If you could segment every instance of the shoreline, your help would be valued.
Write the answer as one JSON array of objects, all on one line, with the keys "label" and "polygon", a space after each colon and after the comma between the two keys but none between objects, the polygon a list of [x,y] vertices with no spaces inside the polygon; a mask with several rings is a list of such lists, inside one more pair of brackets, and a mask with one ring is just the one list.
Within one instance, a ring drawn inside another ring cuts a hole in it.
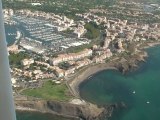
[{"label": "shoreline", "polygon": [[[67,85],[69,88],[71,92],[74,96],[79,98],[83,100],[81,97],[79,92],[80,92],[79,88],[81,84],[87,80],[93,75],[98,73],[99,72],[106,70],[117,70],[123,73],[118,67],[115,62],[118,58],[117,56],[116,58],[112,59],[108,63],[104,63],[94,64],[89,66],[85,66],[88,68],[84,68],[84,72],[83,70],[79,75],[75,76],[71,77],[73,78],[68,78]],[[160,41],[155,41],[157,42],[152,42],[146,43],[147,45],[142,46],[144,47],[138,48],[141,50],[139,51],[144,53],[143,54],[139,53],[137,54],[140,54],[140,57],[138,61],[140,62],[144,62],[146,57],[148,57],[148,55],[146,51],[146,49],[157,46],[158,45],[160,45]],[[133,66],[134,68],[139,67],[136,62]],[[134,58],[135,60],[138,58]]]},{"label": "shoreline", "polygon": [[82,73],[76,76],[74,76],[73,80],[71,77],[70,80],[66,83],[69,85],[70,89],[74,96],[78,97],[78,98],[82,99],[79,93],[80,89],[79,91],[79,86],[85,81],[89,79],[91,77],[93,76],[91,75],[97,74],[99,72],[106,70],[111,70],[109,69],[114,70],[119,70],[111,63],[102,63],[98,64],[95,65],[89,66],[87,68],[86,67],[84,71],[82,71]]},{"label": "shoreline", "polygon": [[160,45],[160,41],[155,41],[157,42],[150,42],[146,44],[148,45],[144,45],[143,48],[139,48],[142,50],[148,49],[149,48],[154,47],[158,45]]},{"label": "shoreline", "polygon": [[[85,102],[87,104],[81,104],[77,105],[70,102],[64,102],[66,103],[55,101],[50,101],[44,100],[46,101],[45,103],[38,100],[31,100],[26,103],[26,101],[21,101],[21,103],[20,104],[16,104],[16,110],[23,111],[32,111],[44,113],[50,113],[54,115],[59,115],[63,117],[74,117],[74,118],[77,116],[78,119],[79,117],[79,112],[77,112],[77,115],[74,115],[73,116],[73,112],[69,113],[69,116],[68,116],[68,112],[66,112],[69,108],[69,110],[75,108],[80,110],[87,119],[87,120],[91,120],[87,118],[88,116],[93,118],[92,115],[99,120],[101,120],[102,116],[109,117],[113,116],[112,115],[113,110],[116,109],[115,105],[102,106],[98,106],[82,99],[79,92],[80,92],[79,86],[84,82],[89,79],[93,75],[98,73],[98,72],[110,69],[111,70],[117,70],[121,72],[126,72],[138,67],[138,63],[140,62],[144,62],[146,57],[148,57],[148,55],[145,49],[152,47],[153,47],[160,44],[160,42],[155,42],[157,43],[148,43],[142,47],[139,48],[140,50],[137,54],[133,55],[129,55],[129,59],[127,59],[126,61],[125,56],[114,56],[116,57],[110,59],[110,61],[106,63],[92,64],[83,68],[82,68],[78,71],[73,76],[66,78],[66,84],[71,93],[74,95],[75,99],[78,99]],[[60,114],[57,110],[59,108],[55,108],[54,110],[50,108],[50,104],[53,107],[52,105],[58,105],[67,107],[67,110],[65,107],[65,111],[61,110]],[[41,109],[38,108],[40,107],[35,106],[35,105],[40,102]],[[97,111],[96,110],[100,113],[96,114],[92,111]],[[50,102],[49,107],[46,103]],[[124,66],[125,68],[127,64],[127,70],[126,68],[122,69]],[[90,114],[90,112],[91,110],[92,112],[92,114]],[[120,103],[120,107],[122,106]],[[137,56],[139,57],[134,57]]]},{"label": "shoreline", "polygon": [[103,117],[104,113],[111,115],[109,114],[112,112],[108,111],[104,111],[106,110],[102,107],[96,107],[98,106],[90,103],[82,104],[74,104],[70,102],[62,102],[56,101],[38,100],[31,100],[27,99],[29,100],[16,100],[15,103],[16,107],[16,111],[33,112],[38,112],[46,114],[48,113],[53,115],[54,116],[58,116],[64,118],[72,119],[77,120],[98,120],[96,119],[100,120],[99,118]]},{"label": "shoreline", "polygon": [[26,107],[16,106],[16,112],[29,112],[33,113],[34,111],[34,113],[47,114],[54,115],[52,116],[58,118],[56,117],[60,118],[58,117],[65,119],[63,118],[74,120],[78,120],[78,118],[71,116],[63,115],[55,113],[42,111],[41,110],[33,109],[29,108],[31,107]]},{"label": "shoreline", "polygon": [[[85,104],[75,104],[70,101],[71,102],[69,102],[49,101],[45,100],[32,99],[16,100],[16,106],[18,106],[18,109],[16,110],[25,111],[32,111],[44,113],[50,113],[54,115],[58,115],[64,117],[77,118],[81,118],[81,117],[87,120],[101,120],[104,118],[109,118],[112,116],[113,110],[123,106],[124,105],[120,103],[120,104],[117,103],[104,106],[99,106],[95,104],[93,104],[88,101],[83,100],[80,95],[79,92],[79,86],[91,76],[101,71],[110,69],[115,70],[119,70],[120,72],[121,66],[118,65],[121,63],[121,61],[119,64],[119,57],[117,56],[113,58],[108,62],[106,63],[94,64],[85,67],[78,72],[78,76],[77,74],[67,80],[66,84],[68,84],[68,86],[71,92],[75,97],[75,99],[80,99],[78,100],[84,101]],[[142,52],[142,51],[138,54],[140,54],[138,61],[144,61],[144,57],[148,57],[147,56],[146,52]],[[125,63],[126,65],[126,60],[122,60],[122,64]],[[136,58],[133,59],[137,61],[131,62],[132,63],[138,62]],[[133,65],[134,69],[136,67],[134,63]],[[131,68],[127,68],[128,71]],[[133,60],[132,58],[129,59]]]},{"label": "shoreline", "polygon": [[28,107],[16,106],[16,111],[26,111],[30,112],[28,111],[33,112],[31,111],[38,112],[42,112],[37,110],[38,109],[33,109]]}]

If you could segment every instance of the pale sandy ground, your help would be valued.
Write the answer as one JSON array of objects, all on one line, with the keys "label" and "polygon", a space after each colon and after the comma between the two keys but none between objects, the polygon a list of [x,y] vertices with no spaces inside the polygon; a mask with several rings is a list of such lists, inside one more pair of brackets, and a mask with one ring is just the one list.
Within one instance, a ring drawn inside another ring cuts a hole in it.
[{"label": "pale sandy ground", "polygon": [[[83,81],[88,80],[86,79],[92,76],[92,75],[100,71],[102,71],[108,69],[114,69],[118,70],[116,69],[118,68],[114,67],[114,61],[118,58],[114,58],[111,62],[107,63],[102,63],[94,65],[89,66],[83,69],[78,73],[69,78],[67,78],[68,80],[67,85],[68,83],[68,86],[73,95],[78,96],[76,97],[80,98],[79,91],[79,86]],[[158,41],[156,42],[151,42],[146,44],[148,45],[144,46],[143,47],[142,49],[144,49],[155,46],[156,45],[160,45],[160,42]],[[143,58],[148,56],[147,53],[141,56],[143,57]]]},{"label": "pale sandy ground", "polygon": [[102,71],[108,69],[117,69],[110,63],[101,63],[103,64],[92,65],[94,66],[89,66],[82,71],[77,75],[75,75],[75,77],[69,79],[71,80],[68,80],[68,84],[71,90],[71,91],[75,96],[80,97],[79,94],[79,86],[83,81],[88,80],[86,79],[92,76],[92,75],[100,71]]},{"label": "pale sandy ground", "polygon": [[16,110],[25,111],[37,111],[39,110],[29,108],[27,107],[16,106]]},{"label": "pale sandy ground", "polygon": [[84,100],[78,99],[74,99],[70,101],[71,104],[82,105],[86,105],[86,102]]}]

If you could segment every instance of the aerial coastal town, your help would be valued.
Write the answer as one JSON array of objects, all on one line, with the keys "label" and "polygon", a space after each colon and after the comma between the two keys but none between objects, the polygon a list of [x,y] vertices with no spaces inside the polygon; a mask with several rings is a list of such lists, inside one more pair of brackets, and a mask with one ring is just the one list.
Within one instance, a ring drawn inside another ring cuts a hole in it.
[{"label": "aerial coastal town", "polygon": [[[126,55],[134,54],[140,52],[139,46],[148,42],[158,42],[160,39],[160,15],[151,13],[160,10],[160,5],[156,4],[144,4],[140,3],[128,2],[123,1],[118,3],[114,5],[108,9],[104,9],[103,7],[93,9],[89,9],[88,12],[80,13],[76,13],[75,16],[79,19],[69,18],[65,15],[61,15],[54,13],[40,11],[36,10],[22,9],[12,10],[14,9],[7,8],[3,10],[5,22],[6,25],[15,26],[17,29],[17,33],[16,42],[12,45],[8,47],[8,53],[10,60],[12,79],[12,86],[15,88],[34,88],[41,87],[44,81],[49,79],[56,83],[56,84],[60,84],[68,80],[69,77],[74,76],[81,68],[92,65],[97,64],[105,63],[112,60],[116,56],[120,54],[128,54]],[[43,3],[38,2],[30,4],[33,6],[41,6]],[[125,6],[133,6],[130,8],[124,9]],[[134,19],[136,16],[140,16],[140,18]],[[120,12],[121,16],[118,16]],[[150,18],[147,22],[147,20],[150,16]],[[140,19],[145,18],[147,19]]]},{"label": "aerial coastal town", "polygon": [[[54,119],[57,115],[61,117],[68,118],[67,120],[109,120],[114,114],[114,110],[121,111],[132,111],[132,107],[136,104],[135,114],[137,114],[137,109],[142,105],[144,109],[153,104],[157,109],[158,107],[156,102],[152,101],[152,97],[146,96],[152,92],[146,90],[143,83],[137,82],[140,79],[144,79],[144,81],[149,84],[148,87],[152,89],[150,83],[146,82],[147,78],[152,80],[151,83],[153,83],[153,76],[157,79],[160,78],[154,74],[157,63],[154,64],[148,60],[156,60],[148,51],[154,53],[150,47],[160,44],[160,5],[158,0],[16,0],[14,1],[2,0],[3,4],[3,11],[7,44],[9,62],[10,66],[11,79],[16,112],[32,113],[37,112],[39,117],[43,113],[52,114]],[[150,75],[147,68],[142,66],[147,63],[155,68],[150,72],[152,75]],[[136,102],[144,96],[145,96],[142,101],[145,103],[137,102],[141,104],[139,106]],[[147,77],[143,77],[141,70],[145,69]],[[104,77],[95,78],[100,73],[104,73]],[[136,72],[141,74],[139,78],[133,75]],[[131,73],[131,84],[127,81]],[[93,84],[87,84],[92,81],[96,86],[92,86]],[[90,99],[90,95],[98,101]],[[99,96],[103,103],[98,102]],[[111,102],[106,102],[111,99],[115,99]],[[157,57],[158,52],[153,55]],[[127,97],[127,100],[120,98]],[[122,81],[120,82],[116,81],[115,79]],[[118,78],[114,73],[118,74]],[[83,89],[84,85],[87,89]],[[145,91],[146,95],[141,91]],[[116,93],[114,97],[114,92]],[[150,111],[149,116],[151,116]]]}]

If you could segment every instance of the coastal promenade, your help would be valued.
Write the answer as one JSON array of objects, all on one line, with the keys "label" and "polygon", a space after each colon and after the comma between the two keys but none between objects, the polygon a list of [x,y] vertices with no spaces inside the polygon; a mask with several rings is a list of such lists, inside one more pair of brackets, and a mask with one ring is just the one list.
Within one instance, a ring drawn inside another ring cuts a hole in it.
[{"label": "coastal promenade", "polygon": [[[74,96],[78,98],[81,98],[79,92],[79,88],[80,84],[81,84],[87,80],[95,74],[101,71],[107,70],[108,69],[117,70],[124,73],[129,71],[136,70],[139,66],[138,67],[139,62],[145,62],[145,60],[148,56],[147,52],[144,50],[151,47],[153,47],[160,44],[160,42],[149,42],[149,43],[142,45],[138,48],[141,49],[136,54],[132,55],[129,56],[125,58],[126,57],[115,56],[110,59],[107,63],[103,63],[93,64],[86,66],[80,69],[73,75],[69,77],[66,77],[67,82],[66,83],[69,89]],[[129,67],[130,65],[130,69]]]},{"label": "coastal promenade", "polygon": [[77,97],[79,98],[80,97],[79,92],[79,85],[86,80],[91,77],[92,77],[92,75],[98,72],[109,69],[113,69],[117,70],[117,69],[114,65],[114,63],[101,63],[103,64],[99,64],[91,65],[87,66],[78,71],[77,74],[76,74],[70,78],[67,78],[67,83],[70,89],[72,94]]}]

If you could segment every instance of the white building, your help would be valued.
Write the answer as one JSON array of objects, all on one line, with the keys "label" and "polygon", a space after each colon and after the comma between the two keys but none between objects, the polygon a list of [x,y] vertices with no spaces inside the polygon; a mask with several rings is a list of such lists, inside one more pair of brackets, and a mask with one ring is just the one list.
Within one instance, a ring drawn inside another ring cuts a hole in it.
[{"label": "white building", "polygon": [[25,59],[21,61],[22,65],[26,66],[31,64],[34,63],[34,59]]},{"label": "white building", "polygon": [[56,65],[59,63],[67,61],[76,60],[89,56],[93,55],[92,54],[92,50],[90,49],[86,49],[78,53],[63,54],[62,54],[57,57],[58,58],[54,58],[51,60],[51,64]]},{"label": "white building", "polygon": [[78,25],[78,28],[75,28],[74,33],[75,34],[76,34],[79,39],[82,35],[84,35],[87,30],[85,29],[83,25]]}]

